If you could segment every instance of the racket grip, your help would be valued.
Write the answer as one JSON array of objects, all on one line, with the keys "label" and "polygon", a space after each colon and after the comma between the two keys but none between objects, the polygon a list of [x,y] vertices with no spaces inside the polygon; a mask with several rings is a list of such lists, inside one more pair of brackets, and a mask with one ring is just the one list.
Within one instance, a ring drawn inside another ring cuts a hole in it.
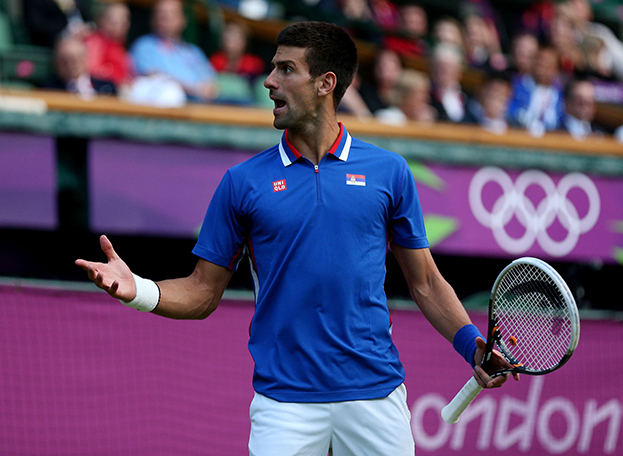
[{"label": "racket grip", "polygon": [[473,401],[483,388],[479,385],[473,376],[462,388],[452,400],[449,404],[444,407],[441,412],[442,418],[448,423],[453,424],[459,421],[460,416],[470,403]]}]

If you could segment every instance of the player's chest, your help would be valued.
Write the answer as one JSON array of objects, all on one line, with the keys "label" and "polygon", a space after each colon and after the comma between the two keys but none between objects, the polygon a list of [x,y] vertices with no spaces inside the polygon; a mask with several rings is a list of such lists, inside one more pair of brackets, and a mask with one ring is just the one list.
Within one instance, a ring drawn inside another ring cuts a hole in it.
[{"label": "player's chest", "polygon": [[385,223],[390,203],[389,193],[375,170],[339,163],[323,166],[322,162],[318,167],[298,164],[296,168],[289,167],[273,171],[262,177],[263,182],[255,185],[248,196],[246,212],[249,222],[255,226],[264,226],[268,223],[277,228],[295,229],[305,224],[312,224],[321,221],[331,227],[354,225],[381,225]]}]

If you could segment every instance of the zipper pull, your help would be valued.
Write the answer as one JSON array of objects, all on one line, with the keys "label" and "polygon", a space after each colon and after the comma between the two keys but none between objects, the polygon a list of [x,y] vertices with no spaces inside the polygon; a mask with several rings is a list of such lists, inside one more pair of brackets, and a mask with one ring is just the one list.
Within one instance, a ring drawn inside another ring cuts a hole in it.
[{"label": "zipper pull", "polygon": [[315,165],[314,166],[315,173],[318,173],[319,171],[319,167],[317,164]]}]

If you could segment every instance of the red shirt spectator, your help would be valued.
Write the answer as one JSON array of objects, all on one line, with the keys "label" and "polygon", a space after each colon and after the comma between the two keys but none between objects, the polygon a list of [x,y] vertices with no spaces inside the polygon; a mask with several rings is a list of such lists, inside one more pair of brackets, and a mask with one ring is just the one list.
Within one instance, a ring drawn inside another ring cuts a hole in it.
[{"label": "red shirt spectator", "polygon": [[90,74],[94,77],[112,81],[118,86],[126,84],[132,79],[130,58],[125,47],[125,40],[130,24],[130,13],[128,7],[121,3],[113,3],[103,7],[105,8],[97,18],[97,30],[85,38],[85,42],[88,52],[88,66]]},{"label": "red shirt spectator", "polygon": [[225,53],[221,51],[216,51],[210,58],[212,64],[217,72],[232,72],[245,77],[254,78],[260,75],[264,72],[264,63],[261,58],[251,54],[244,54],[235,62],[230,62],[230,61]]},{"label": "red shirt spectator", "polygon": [[248,31],[242,23],[234,22],[229,22],[223,31],[222,48],[211,55],[210,60],[216,71],[220,73],[224,72],[237,74],[241,76],[253,79],[259,76],[264,72],[265,68],[263,60],[259,57],[246,51],[248,39]]}]

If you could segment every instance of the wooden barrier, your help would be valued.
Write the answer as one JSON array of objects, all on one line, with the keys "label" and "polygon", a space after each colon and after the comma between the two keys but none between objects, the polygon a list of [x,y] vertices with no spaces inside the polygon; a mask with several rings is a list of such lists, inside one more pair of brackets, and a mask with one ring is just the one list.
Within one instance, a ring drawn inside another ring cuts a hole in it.
[{"label": "wooden barrier", "polygon": [[[384,137],[475,144],[516,148],[545,149],[553,152],[562,151],[587,155],[604,154],[623,158],[623,145],[610,137],[600,137],[585,141],[574,140],[570,135],[560,132],[549,133],[540,138],[535,138],[522,129],[512,129],[503,135],[495,135],[475,126],[440,122],[433,124],[425,124],[410,122],[402,126],[387,125],[372,119],[363,119],[348,115],[340,115],[340,120],[344,122],[352,134]],[[0,95],[25,102],[38,100],[45,103],[48,111],[78,112],[116,116],[127,116],[177,120],[197,123],[235,125],[272,128],[273,113],[268,109],[234,106],[199,104],[189,104],[180,108],[158,108],[128,103],[115,97],[98,97],[86,100],[75,95],[62,92],[37,90],[25,91],[0,88]]]}]

